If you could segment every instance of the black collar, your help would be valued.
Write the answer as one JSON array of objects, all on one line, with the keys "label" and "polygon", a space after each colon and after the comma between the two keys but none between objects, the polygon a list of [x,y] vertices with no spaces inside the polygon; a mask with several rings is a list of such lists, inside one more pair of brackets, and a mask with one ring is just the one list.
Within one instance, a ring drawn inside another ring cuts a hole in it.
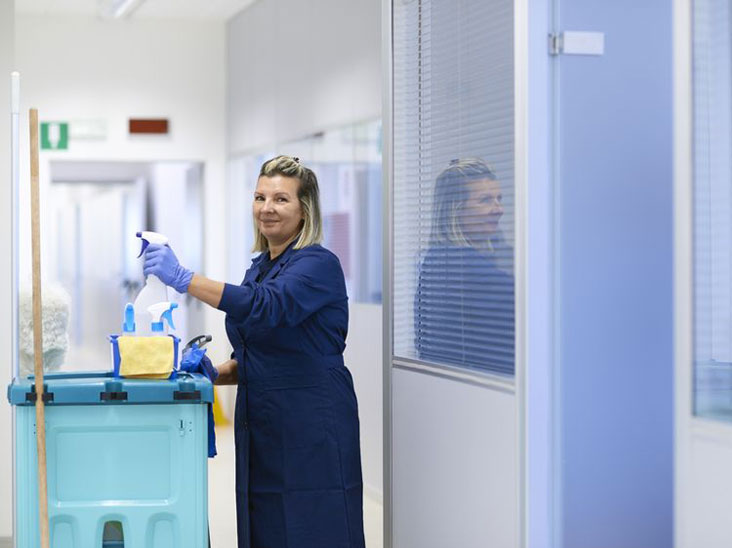
[{"label": "black collar", "polygon": [[[295,252],[294,245],[297,240],[293,240],[288,246],[279,256],[274,259],[275,263],[261,281],[265,281],[266,279],[270,279],[277,275],[281,269],[285,266]],[[265,260],[265,257],[269,257],[269,252],[263,252],[257,259],[257,267],[259,268]]]}]

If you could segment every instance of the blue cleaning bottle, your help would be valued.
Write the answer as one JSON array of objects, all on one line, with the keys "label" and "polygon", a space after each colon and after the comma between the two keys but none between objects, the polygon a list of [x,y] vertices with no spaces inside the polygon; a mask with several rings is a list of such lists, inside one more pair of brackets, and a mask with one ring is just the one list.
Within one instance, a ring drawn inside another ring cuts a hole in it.
[{"label": "blue cleaning bottle", "polygon": [[135,334],[135,329],[136,325],[135,320],[135,314],[134,307],[132,303],[127,303],[125,309],[125,320],[122,327],[123,335],[131,336]]}]

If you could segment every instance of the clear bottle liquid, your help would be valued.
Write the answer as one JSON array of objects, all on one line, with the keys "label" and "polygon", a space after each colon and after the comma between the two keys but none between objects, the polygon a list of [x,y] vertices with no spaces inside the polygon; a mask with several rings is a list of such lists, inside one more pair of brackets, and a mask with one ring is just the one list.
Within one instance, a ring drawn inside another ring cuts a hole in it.
[{"label": "clear bottle liquid", "polygon": [[148,336],[153,335],[151,328],[150,314],[148,311],[149,307],[158,303],[169,301],[167,294],[167,287],[155,275],[149,275],[146,279],[145,285],[141,290],[134,303],[135,317],[135,322],[138,336]]}]

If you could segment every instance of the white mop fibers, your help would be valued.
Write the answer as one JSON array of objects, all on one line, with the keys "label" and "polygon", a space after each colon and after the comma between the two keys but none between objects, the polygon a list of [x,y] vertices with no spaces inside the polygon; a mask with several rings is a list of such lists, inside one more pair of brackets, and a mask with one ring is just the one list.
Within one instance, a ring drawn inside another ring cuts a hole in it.
[{"label": "white mop fibers", "polygon": [[[42,323],[43,357],[44,371],[54,371],[59,369],[64,362],[65,354],[69,346],[68,330],[71,299],[68,293],[60,286],[56,284],[44,284],[41,289],[42,299]],[[33,373],[34,367],[32,291],[29,287],[24,287],[19,294],[19,349],[20,375],[25,376]]]}]

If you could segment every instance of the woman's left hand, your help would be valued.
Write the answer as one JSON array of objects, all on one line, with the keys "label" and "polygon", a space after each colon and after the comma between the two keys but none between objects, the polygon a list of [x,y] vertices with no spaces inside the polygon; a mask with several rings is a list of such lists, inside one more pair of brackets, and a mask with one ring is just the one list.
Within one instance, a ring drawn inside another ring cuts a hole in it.
[{"label": "woman's left hand", "polygon": [[215,382],[219,375],[217,368],[212,363],[210,359],[205,354],[205,349],[192,348],[185,352],[181,357],[180,370],[190,372],[200,373],[204,375],[213,383]]},{"label": "woman's left hand", "polygon": [[168,245],[151,244],[146,248],[143,272],[145,276],[152,274],[159,278],[165,284],[172,287],[181,294],[186,292],[193,276],[193,272],[183,267],[179,262],[172,249]]}]

